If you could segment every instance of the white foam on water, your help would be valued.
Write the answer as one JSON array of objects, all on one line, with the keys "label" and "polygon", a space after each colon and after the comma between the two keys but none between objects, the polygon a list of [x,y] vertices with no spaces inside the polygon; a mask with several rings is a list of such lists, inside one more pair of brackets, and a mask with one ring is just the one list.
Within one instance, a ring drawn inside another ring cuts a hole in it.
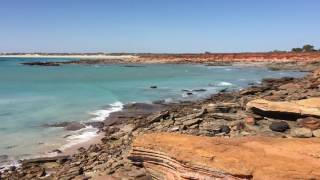
[{"label": "white foam on water", "polygon": [[232,86],[233,84],[229,82],[226,82],[222,81],[224,82],[220,82],[216,85],[221,86]]},{"label": "white foam on water", "polygon": [[123,104],[121,102],[117,101],[117,102],[110,104],[110,108],[106,109],[99,110],[89,113],[94,116],[96,117],[91,118],[90,121],[104,121],[111,113],[119,111],[123,109]]},{"label": "white foam on water", "polygon": [[68,143],[64,145],[60,148],[63,151],[65,149],[69,148],[75,145],[82,143],[84,143],[97,136],[98,136],[98,129],[94,128],[92,126],[88,126],[84,128],[77,131],[72,135],[66,138]]},{"label": "white foam on water", "polygon": [[[72,135],[67,137],[67,143],[60,148],[62,150],[69,148],[78,144],[84,143],[97,136],[98,136],[98,129],[91,126],[87,126],[84,128],[74,132]],[[104,121],[110,114],[114,112],[120,111],[122,110],[124,105],[121,102],[117,101],[117,102],[110,104],[110,108],[101,110],[98,110],[90,113],[90,114],[96,116],[92,118],[88,121]]]},{"label": "white foam on water", "polygon": [[0,163],[0,172],[2,172],[9,169],[12,165],[13,166],[17,167],[17,168],[21,166],[21,162],[20,164],[18,160],[9,160],[4,163]]}]

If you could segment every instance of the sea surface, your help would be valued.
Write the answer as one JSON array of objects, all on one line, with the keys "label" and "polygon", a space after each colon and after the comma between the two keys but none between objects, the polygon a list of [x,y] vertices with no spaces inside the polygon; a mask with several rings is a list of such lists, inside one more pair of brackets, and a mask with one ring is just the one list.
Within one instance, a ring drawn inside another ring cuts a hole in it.
[{"label": "sea surface", "polygon": [[[66,61],[71,59],[35,58],[0,58],[0,165],[16,159],[32,157],[36,155],[48,153],[51,149],[64,148],[88,139],[96,135],[96,129],[90,127],[74,132],[68,132],[61,128],[51,128],[43,127],[44,124],[51,124],[59,122],[74,121],[84,122],[95,121],[102,121],[112,112],[121,110],[124,104],[135,102],[151,102],[157,100],[173,101],[190,100],[202,98],[226,88],[235,89],[246,87],[251,83],[258,83],[264,78],[289,76],[298,77],[303,76],[303,73],[290,71],[271,71],[264,68],[253,67],[221,66],[189,65],[179,65],[167,64],[130,66],[120,65],[65,65],[57,67],[31,66],[21,65],[22,62],[39,61]],[[188,96],[184,90],[194,90],[196,89],[206,89],[206,92],[193,92],[194,94]],[[158,86],[154,90],[149,86]]]}]

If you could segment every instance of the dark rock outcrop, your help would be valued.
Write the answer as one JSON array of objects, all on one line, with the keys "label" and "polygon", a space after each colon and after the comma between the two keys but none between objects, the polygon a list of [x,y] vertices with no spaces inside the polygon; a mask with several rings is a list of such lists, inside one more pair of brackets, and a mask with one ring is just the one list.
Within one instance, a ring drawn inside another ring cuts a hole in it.
[{"label": "dark rock outcrop", "polygon": [[284,132],[288,129],[290,129],[289,125],[288,123],[284,121],[279,121],[281,122],[272,122],[270,126],[268,127],[273,131],[280,132]]}]

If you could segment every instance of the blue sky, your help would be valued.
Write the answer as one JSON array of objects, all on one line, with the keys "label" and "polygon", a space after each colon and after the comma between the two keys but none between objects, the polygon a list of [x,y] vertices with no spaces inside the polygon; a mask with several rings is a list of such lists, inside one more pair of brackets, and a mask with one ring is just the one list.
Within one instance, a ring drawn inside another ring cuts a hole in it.
[{"label": "blue sky", "polygon": [[206,51],[217,52],[269,51],[274,49],[287,50],[308,43],[312,44],[320,48],[320,0],[315,0],[0,0],[0,52],[116,52],[166,52],[171,53],[194,52],[202,52]]}]

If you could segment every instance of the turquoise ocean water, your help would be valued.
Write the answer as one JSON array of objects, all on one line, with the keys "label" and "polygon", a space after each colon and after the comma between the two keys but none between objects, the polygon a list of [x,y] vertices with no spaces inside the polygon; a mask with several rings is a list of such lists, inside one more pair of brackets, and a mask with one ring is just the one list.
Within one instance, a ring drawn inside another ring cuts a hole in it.
[{"label": "turquoise ocean water", "polygon": [[[220,67],[197,65],[144,65],[140,67],[126,67],[122,65],[67,65],[56,67],[24,66],[19,63],[30,61],[63,61],[71,59],[20,58],[0,58],[0,164],[19,158],[23,158],[45,153],[50,149],[61,148],[95,135],[95,129],[89,127],[76,132],[67,132],[60,128],[43,128],[42,124],[70,121],[99,121],[104,119],[110,112],[120,110],[123,104],[133,102],[151,102],[155,100],[163,100],[170,101],[200,98],[224,88],[239,88],[244,87],[251,83],[258,83],[262,78],[271,77],[294,76],[302,76],[303,73],[284,71],[272,71],[262,68],[228,66]],[[208,90],[204,92],[198,92],[191,96],[187,96],[181,89],[200,89],[201,87]],[[158,89],[150,89],[151,85],[156,85]],[[63,137],[72,134],[67,138]]]}]

